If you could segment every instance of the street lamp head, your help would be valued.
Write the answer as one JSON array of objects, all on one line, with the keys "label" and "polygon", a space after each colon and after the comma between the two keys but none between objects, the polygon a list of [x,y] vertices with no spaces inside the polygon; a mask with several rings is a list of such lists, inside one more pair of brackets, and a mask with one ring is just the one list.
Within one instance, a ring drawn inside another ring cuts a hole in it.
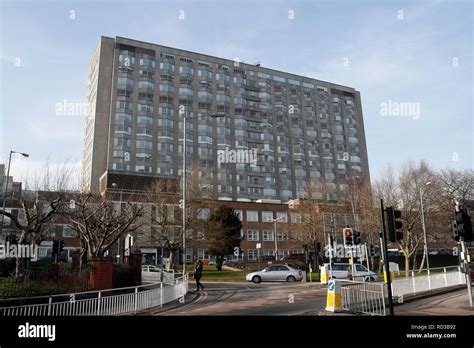
[{"label": "street lamp head", "polygon": [[29,156],[29,154],[25,153],[23,153],[11,150],[10,153],[10,154],[14,154],[14,153],[22,155],[24,157],[28,158]]},{"label": "street lamp head", "polygon": [[111,185],[113,188],[117,188],[118,185],[116,183],[112,183]]}]

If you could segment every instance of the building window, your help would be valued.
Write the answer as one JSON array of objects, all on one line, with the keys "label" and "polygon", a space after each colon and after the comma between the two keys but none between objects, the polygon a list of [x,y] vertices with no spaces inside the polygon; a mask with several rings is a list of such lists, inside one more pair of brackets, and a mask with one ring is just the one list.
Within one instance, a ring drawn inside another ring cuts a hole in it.
[{"label": "building window", "polygon": [[136,148],[139,148],[152,149],[153,145],[152,141],[142,140],[137,140],[136,143]]},{"label": "building window", "polygon": [[207,249],[198,249],[198,259],[201,260],[205,259],[209,259],[209,253]]},{"label": "building window", "polygon": [[163,63],[160,63],[160,69],[163,70],[174,71],[175,69],[175,68],[174,64],[169,63],[165,62],[161,62]]},{"label": "building window", "polygon": [[115,121],[122,121],[131,122],[132,120],[132,116],[131,114],[123,113],[116,113],[115,116]]},{"label": "building window", "polygon": [[262,231],[263,237],[263,241],[274,241],[274,231],[268,230],[264,230]]},{"label": "building window", "polygon": [[167,143],[161,143],[161,142],[157,144],[157,149],[160,150],[168,151],[172,152],[173,150],[173,144]]},{"label": "building window", "polygon": [[112,169],[113,168],[115,170],[124,170],[129,171],[130,169],[130,165],[121,163],[113,163]]},{"label": "building window", "polygon": [[278,250],[279,259],[282,259],[284,257],[289,256],[289,250],[281,249]]},{"label": "building window", "polygon": [[278,221],[276,222],[281,223],[287,223],[288,221],[288,217],[286,212],[277,212],[277,217]]},{"label": "building window", "polygon": [[259,231],[257,230],[247,230],[247,240],[250,241],[258,241],[259,239]]},{"label": "building window", "polygon": [[141,161],[150,161],[152,157],[152,154],[139,152],[140,153],[136,153],[136,160]]},{"label": "building window", "polygon": [[138,111],[147,112],[153,112],[153,106],[151,105],[143,104],[139,104],[137,105]]},{"label": "building window", "polygon": [[140,65],[147,66],[154,68],[155,66],[155,61],[151,59],[140,59]]},{"label": "building window", "polygon": [[262,222],[271,222],[273,219],[273,212],[271,211],[262,211]]},{"label": "building window", "polygon": [[278,241],[288,241],[288,232],[286,231],[278,231],[277,234]]},{"label": "building window", "polygon": [[294,223],[299,223],[297,224],[301,223],[301,215],[296,213],[292,213],[291,216],[291,222]]},{"label": "building window", "polygon": [[257,211],[250,210],[246,211],[246,221],[249,222],[258,222],[258,211]]},{"label": "building window", "polygon": [[255,249],[248,249],[247,252],[247,256],[249,261],[256,261],[258,257],[258,251]]},{"label": "building window", "polygon": [[201,208],[198,213],[197,218],[200,220],[207,220],[209,217],[210,213],[210,209],[208,208]]},{"label": "building window", "polygon": [[158,162],[163,163],[171,163],[173,158],[172,156],[166,155],[159,155],[158,158]]},{"label": "building window", "polygon": [[263,252],[263,256],[274,256],[275,254],[274,250],[272,249],[264,249]]},{"label": "building window", "polygon": [[134,83],[134,80],[126,77],[119,77],[117,81],[117,84],[120,86],[125,86],[132,87]]},{"label": "building window", "polygon": [[191,262],[193,257],[193,251],[190,247],[189,250],[187,247],[186,252],[186,262]]},{"label": "building window", "polygon": [[137,165],[136,167],[135,165],[135,171],[138,172],[151,173],[152,171],[152,167],[150,166],[141,165]]},{"label": "building window", "polygon": [[[152,125],[153,123],[153,118],[148,116],[137,116],[137,123]],[[130,120],[131,122],[131,119]]]}]

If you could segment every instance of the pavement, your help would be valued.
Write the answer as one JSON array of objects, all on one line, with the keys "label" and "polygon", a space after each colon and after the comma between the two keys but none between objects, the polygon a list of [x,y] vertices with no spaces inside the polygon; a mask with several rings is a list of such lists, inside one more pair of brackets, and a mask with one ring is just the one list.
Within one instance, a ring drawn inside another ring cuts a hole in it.
[{"label": "pavement", "polygon": [[394,308],[395,315],[401,315],[410,316],[415,315],[420,316],[455,316],[474,315],[474,307],[470,307],[467,289],[463,287],[463,289],[448,293],[412,301],[408,303],[396,306]]}]

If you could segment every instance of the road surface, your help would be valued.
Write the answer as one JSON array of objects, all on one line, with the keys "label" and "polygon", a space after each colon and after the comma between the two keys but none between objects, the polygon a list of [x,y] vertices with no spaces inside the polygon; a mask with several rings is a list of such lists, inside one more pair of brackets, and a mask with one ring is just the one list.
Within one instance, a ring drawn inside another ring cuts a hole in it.
[{"label": "road surface", "polygon": [[[176,315],[180,316],[219,315],[229,316],[240,315],[256,316],[261,315],[280,315],[284,316],[301,315],[321,309],[326,305],[326,287],[316,283],[263,283],[259,284],[230,282],[203,283],[206,289],[202,292],[193,293],[193,300],[177,307],[168,308],[165,306],[161,309],[144,313],[148,315]],[[190,283],[190,288],[194,285]]]}]

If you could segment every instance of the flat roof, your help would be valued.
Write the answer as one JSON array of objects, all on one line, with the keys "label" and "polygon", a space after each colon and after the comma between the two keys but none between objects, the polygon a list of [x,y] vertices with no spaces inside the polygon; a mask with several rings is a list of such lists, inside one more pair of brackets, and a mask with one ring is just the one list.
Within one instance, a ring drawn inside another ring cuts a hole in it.
[{"label": "flat roof", "polygon": [[[244,65],[250,68],[265,71],[274,75],[287,75],[298,78],[300,80],[308,80],[302,82],[318,82],[323,83],[329,85],[323,87],[331,87],[340,88],[349,92],[353,92],[358,93],[359,91],[352,87],[338,84],[331,82],[317,79],[305,76],[274,69],[241,62],[238,64]],[[210,58],[214,60],[220,60],[225,61],[233,66],[234,60],[229,59],[210,55],[203,53],[196,52],[190,51],[175,47],[166,46],[154,43],[147,42],[139,40],[116,36],[116,38],[104,36],[101,37],[114,40],[117,42],[123,41],[127,41],[137,43],[137,46],[158,46],[167,49],[181,51],[181,52],[198,56],[204,56]]]}]

